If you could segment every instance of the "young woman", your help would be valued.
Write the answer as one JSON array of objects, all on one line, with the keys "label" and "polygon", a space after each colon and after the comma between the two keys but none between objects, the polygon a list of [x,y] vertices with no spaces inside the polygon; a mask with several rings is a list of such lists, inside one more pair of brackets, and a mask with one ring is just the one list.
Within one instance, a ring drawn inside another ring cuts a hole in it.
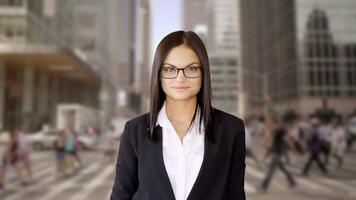
[{"label": "young woman", "polygon": [[15,131],[10,133],[10,136],[8,141],[5,147],[2,163],[2,167],[0,169],[0,188],[4,188],[4,184],[7,168],[9,166],[13,167],[14,170],[15,168],[16,174],[16,179],[20,181],[21,185],[24,185],[21,174],[21,168],[19,164],[19,148],[18,133]]},{"label": "young woman", "polygon": [[65,175],[66,165],[65,161],[66,157],[65,146],[64,148],[66,141],[66,134],[64,130],[61,130],[58,135],[55,141],[54,145],[55,149],[56,161],[56,176],[57,180],[61,179]]},{"label": "young woman", "polygon": [[212,97],[208,56],[204,45],[200,38],[193,32],[178,31],[168,34],[158,45],[154,58],[151,81],[151,87],[150,112],[135,118],[126,123],[121,140],[116,170],[116,176],[110,200],[126,200],[130,199],[143,200],[203,200],[244,200],[245,146],[244,125],[241,119],[212,107],[211,102]]}]

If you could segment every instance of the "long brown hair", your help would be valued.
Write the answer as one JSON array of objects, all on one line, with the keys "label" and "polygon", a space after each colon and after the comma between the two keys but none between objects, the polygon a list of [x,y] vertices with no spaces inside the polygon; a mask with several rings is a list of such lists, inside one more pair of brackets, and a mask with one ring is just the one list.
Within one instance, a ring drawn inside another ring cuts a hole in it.
[{"label": "long brown hair", "polygon": [[[149,132],[151,138],[155,137],[154,136],[154,129],[158,116],[159,112],[163,105],[166,97],[161,85],[160,80],[159,70],[166,56],[167,56],[171,49],[182,44],[184,44],[191,48],[197,55],[199,57],[202,69],[202,85],[200,90],[197,95],[197,104],[201,109],[201,113],[199,121],[199,124],[201,124],[204,118],[204,126],[206,135],[209,139],[213,140],[212,126],[212,114],[213,110],[211,102],[212,98],[211,85],[210,72],[210,68],[207,51],[202,41],[197,34],[192,31],[177,31],[169,34],[162,39],[157,48],[155,54],[152,68],[150,94],[150,104],[149,123],[150,127]],[[197,108],[192,120],[191,124],[195,119]]]}]

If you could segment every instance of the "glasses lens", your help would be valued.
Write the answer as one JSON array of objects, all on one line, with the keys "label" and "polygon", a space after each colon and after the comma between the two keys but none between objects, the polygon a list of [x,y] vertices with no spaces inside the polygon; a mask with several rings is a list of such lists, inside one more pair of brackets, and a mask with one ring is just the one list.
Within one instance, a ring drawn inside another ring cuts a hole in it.
[{"label": "glasses lens", "polygon": [[167,66],[169,67],[162,67],[161,70],[161,76],[164,78],[175,78],[177,74],[177,69],[175,67],[171,67]]},{"label": "glasses lens", "polygon": [[192,78],[199,77],[201,74],[201,70],[200,66],[188,66],[190,67],[186,67],[184,70],[185,75],[190,78]]}]

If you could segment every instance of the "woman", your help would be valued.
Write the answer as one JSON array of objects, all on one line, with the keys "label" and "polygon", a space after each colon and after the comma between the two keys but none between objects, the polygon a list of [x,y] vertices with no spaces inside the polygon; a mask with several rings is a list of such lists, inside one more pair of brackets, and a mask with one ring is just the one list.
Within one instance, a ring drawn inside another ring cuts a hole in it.
[{"label": "woman", "polygon": [[64,148],[66,141],[66,134],[64,130],[61,130],[58,135],[56,139],[54,144],[55,148],[56,162],[57,167],[56,168],[56,176],[57,180],[61,179],[65,174],[65,170],[66,165],[65,161],[66,155],[65,148]]},{"label": "woman", "polygon": [[231,199],[238,200],[245,199],[244,184],[245,162],[245,146],[244,125],[241,119],[212,107],[211,100],[210,72],[207,52],[201,39],[193,32],[178,31],[169,34],[158,45],[154,58],[151,81],[150,112],[135,118],[126,123],[121,140],[116,170],[116,176],[110,200],[144,199],[149,200],[182,200],[186,199],[193,200],[227,200]]},{"label": "woman", "polygon": [[10,133],[10,136],[5,148],[4,153],[0,175],[0,188],[4,188],[4,184],[6,173],[7,168],[9,165],[15,169],[16,173],[16,177],[20,182],[23,186],[25,184],[22,179],[21,173],[21,169],[19,164],[19,150],[18,133],[15,131]]}]

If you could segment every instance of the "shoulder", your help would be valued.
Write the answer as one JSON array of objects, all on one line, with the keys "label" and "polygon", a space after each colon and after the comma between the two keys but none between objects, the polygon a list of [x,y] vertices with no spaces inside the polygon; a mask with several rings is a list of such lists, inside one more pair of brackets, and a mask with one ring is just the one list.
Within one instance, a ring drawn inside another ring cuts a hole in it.
[{"label": "shoulder", "polygon": [[214,134],[216,138],[218,141],[222,141],[222,143],[226,145],[227,143],[232,142],[237,140],[242,142],[243,140],[244,142],[245,132],[245,128],[243,120],[240,118],[231,114],[218,109],[213,108],[213,118]]},{"label": "shoulder", "polygon": [[213,116],[214,124],[217,125],[221,125],[231,127],[240,128],[244,128],[244,123],[242,119],[236,116],[218,109],[214,108],[213,109]]},{"label": "shoulder", "polygon": [[148,113],[146,113],[141,115],[140,115],[136,117],[130,119],[126,121],[125,126],[123,131],[123,135],[127,134],[134,135],[133,133],[143,132],[149,127],[148,120]]},{"label": "shoulder", "polygon": [[149,113],[145,113],[143,114],[142,114],[131,119],[126,122],[126,124],[129,128],[133,127],[132,128],[139,126],[140,128],[140,126],[144,127],[148,126],[148,121]]},{"label": "shoulder", "polygon": [[133,118],[126,121],[124,129],[121,138],[121,142],[125,148],[129,148],[127,147],[130,146],[135,150],[136,154],[137,152],[139,141],[143,138],[141,133],[147,133],[143,130],[146,130],[148,126],[146,121],[148,116],[147,112],[146,114],[143,114]]},{"label": "shoulder", "polygon": [[243,148],[245,148],[245,128],[243,120],[240,118],[231,114],[218,109],[214,109],[213,113],[214,119],[213,117],[214,135],[216,144],[227,149],[232,149],[243,152]]}]

